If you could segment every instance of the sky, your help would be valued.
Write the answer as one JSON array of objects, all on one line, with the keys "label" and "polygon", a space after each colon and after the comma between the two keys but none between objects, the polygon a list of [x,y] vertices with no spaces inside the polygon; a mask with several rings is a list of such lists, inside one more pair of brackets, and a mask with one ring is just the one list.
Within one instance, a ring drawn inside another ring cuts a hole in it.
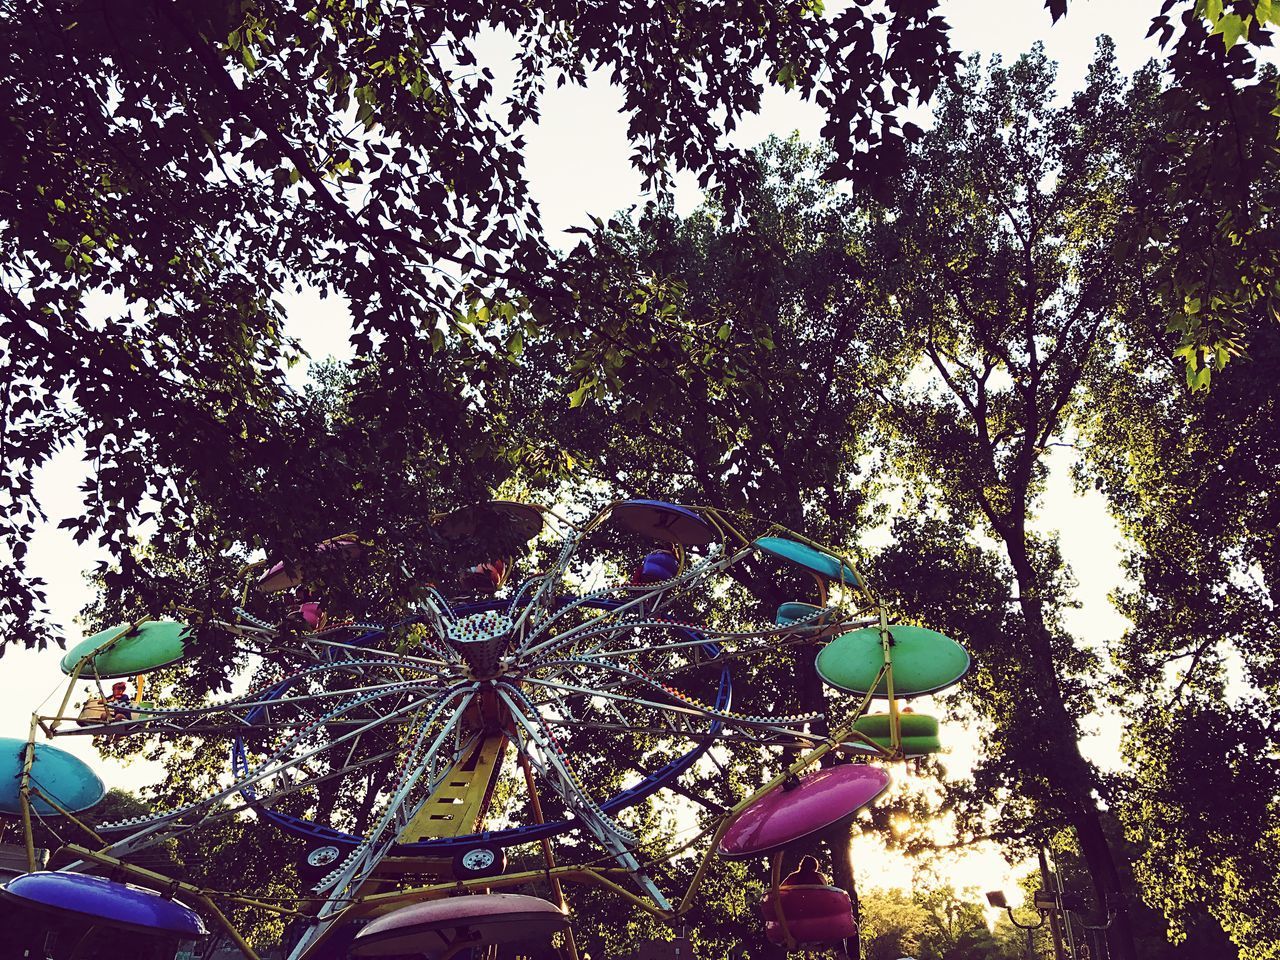
[{"label": "sky", "polygon": [[[597,76],[584,88],[568,86],[546,92],[540,125],[527,131],[526,171],[549,237],[567,239],[564,229],[586,222],[588,215],[606,216],[644,200],[639,174],[631,168],[620,94]],[[1108,33],[1115,39],[1120,70],[1131,72],[1159,53],[1154,41],[1143,38],[1161,0],[1073,0],[1067,17],[1054,26],[1039,0],[948,0],[942,5],[957,50],[1011,60],[1041,40],[1050,58],[1059,63],[1059,94],[1068,95],[1082,83],[1099,34]],[[1074,491],[1068,475],[1070,450],[1055,450],[1049,488],[1039,520],[1041,530],[1059,530],[1064,555],[1075,572],[1080,609],[1068,613],[1068,623],[1084,643],[1100,643],[1119,636],[1125,625],[1107,598],[1121,582],[1122,541],[1099,495]],[[68,647],[79,640],[73,619],[90,597],[82,577],[98,557],[92,548],[80,547],[51,523],[37,533],[28,556],[31,573],[46,578],[54,619],[68,628]],[[57,651],[38,652],[9,650],[0,662],[0,735],[25,738],[32,709],[63,689]],[[287,300],[290,332],[298,336],[314,360],[349,356],[349,316],[340,300],[305,289]],[[822,120],[817,109],[792,95],[771,89],[759,114],[741,123],[732,140],[740,146],[753,146],[770,135],[786,136],[794,131],[815,140]],[[39,492],[52,520],[78,512],[78,485],[85,473],[74,448],[60,455],[40,473]],[[1013,889],[1010,866],[994,851],[981,851],[950,862],[950,878],[959,887]],[[885,854],[873,837],[857,847],[855,869],[863,885],[910,887],[913,878],[910,864]],[[136,787],[156,774],[145,762],[126,766],[98,758],[87,738],[62,738],[58,744],[89,759],[109,786]],[[1120,729],[1114,720],[1102,719],[1086,740],[1085,749],[1098,763],[1115,766]],[[944,733],[952,747],[944,762],[957,773],[971,766],[978,748],[977,737],[945,726]],[[504,62],[512,48],[497,36],[480,53],[501,81],[512,72]],[[695,207],[700,197],[690,177],[678,182],[677,206],[683,213]],[[945,719],[947,698],[941,696],[933,709]]]}]

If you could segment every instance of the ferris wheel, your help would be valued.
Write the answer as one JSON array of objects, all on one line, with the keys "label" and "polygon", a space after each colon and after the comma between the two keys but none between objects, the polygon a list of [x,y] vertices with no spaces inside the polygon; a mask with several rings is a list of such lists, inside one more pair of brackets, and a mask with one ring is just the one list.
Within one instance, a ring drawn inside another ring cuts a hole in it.
[{"label": "ferris wheel", "polygon": [[[689,914],[713,858],[772,858],[771,889],[759,908],[769,940],[793,949],[838,947],[854,930],[848,896],[808,864],[783,878],[783,851],[850,817],[889,787],[888,762],[938,751],[937,720],[899,709],[899,701],[946,689],[967,672],[970,658],[956,642],[924,628],[894,625],[851,561],[802,535],[718,509],[627,499],[574,524],[541,507],[501,500],[438,517],[441,537],[494,545],[482,564],[424,586],[393,620],[341,619],[310,586],[319,565],[359,562],[374,546],[347,535],[326,541],[302,558],[255,566],[236,616],[201,626],[233,635],[261,681],[224,699],[190,703],[145,680],[195,654],[198,635],[176,618],[149,619],[103,631],[70,650],[61,662],[70,679],[58,712],[34,718],[31,737],[0,742],[0,810],[24,821],[29,871],[0,888],[0,897],[66,922],[120,928],[168,943],[218,930],[252,959],[256,955],[221,907],[250,904],[289,918],[291,960],[361,956],[492,957],[554,939],[563,957],[575,957],[570,884],[591,884],[671,923]],[[226,775],[181,805],[87,828],[76,817],[103,797],[102,783],[82,761],[36,737],[170,738],[227,752]],[[215,830],[251,810],[263,826],[298,840],[296,901],[256,901],[251,890],[212,890],[146,869],[146,852],[193,831]],[[834,695],[783,714],[734,699],[734,670],[783,657],[793,670],[814,670]],[[702,795],[732,757],[772,755],[776,774],[725,806]],[[70,818],[93,839],[69,845],[57,871],[39,871],[31,848],[32,822],[46,818]],[[640,828],[641,811],[654,803],[684,810],[689,835],[656,842]],[[699,857],[690,882],[678,893],[663,887],[661,867],[679,855]],[[791,597],[767,610],[748,586],[762,580]],[[515,557],[536,541],[540,565],[520,577]]]}]

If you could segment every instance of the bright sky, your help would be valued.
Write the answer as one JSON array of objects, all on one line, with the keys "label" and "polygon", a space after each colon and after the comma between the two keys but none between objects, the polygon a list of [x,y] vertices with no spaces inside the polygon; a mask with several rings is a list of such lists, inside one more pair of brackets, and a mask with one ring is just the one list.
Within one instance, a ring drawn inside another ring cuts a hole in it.
[{"label": "bright sky", "polygon": [[[586,221],[587,214],[607,215],[641,201],[639,175],[631,169],[619,94],[598,77],[584,89],[568,86],[546,93],[541,124],[527,133],[527,170],[549,236],[565,238],[563,229]],[[1040,39],[1060,66],[1059,93],[1068,93],[1082,83],[1098,34],[1107,32],[1116,40],[1120,69],[1130,72],[1158,53],[1154,42],[1143,38],[1161,0],[1073,0],[1067,18],[1052,27],[1040,0],[947,0],[942,7],[959,50],[1013,59]],[[1063,553],[1075,571],[1081,608],[1067,617],[1078,638],[1087,643],[1102,643],[1118,636],[1124,625],[1106,598],[1121,580],[1119,537],[1098,494],[1076,494],[1068,477],[1070,451],[1058,450],[1041,520],[1042,528],[1060,530]],[[38,532],[29,555],[30,571],[46,579],[55,620],[70,628],[89,595],[82,578],[97,556],[51,524]],[[60,652],[8,651],[0,663],[0,735],[26,737],[30,715],[46,695],[61,691]],[[289,300],[291,328],[315,358],[348,356],[349,319],[341,302],[305,291]],[[793,96],[773,90],[765,96],[761,114],[741,124],[733,140],[750,147],[772,134],[787,135],[795,130],[814,140],[822,121],[817,110]],[[78,511],[78,484],[84,475],[77,451],[67,451],[42,472],[39,487],[46,510],[54,521]],[[1009,866],[993,851],[955,858],[949,876],[957,887],[1013,889]],[[872,837],[858,846],[855,865],[861,883],[872,886],[911,887],[913,871],[899,859],[885,855]],[[146,765],[123,766],[97,758],[87,738],[62,738],[58,744],[90,759],[109,786],[134,787],[148,780]],[[1085,746],[1102,765],[1114,765],[1118,754],[1118,724],[1103,719]],[[978,748],[977,737],[943,725],[951,750],[945,761],[957,773],[969,768]],[[511,71],[500,60],[510,48],[497,37],[483,51],[500,80]],[[690,181],[681,184],[677,202],[684,211],[693,208],[699,198]],[[935,707],[946,718],[945,697]],[[68,646],[80,639],[72,629]]]}]

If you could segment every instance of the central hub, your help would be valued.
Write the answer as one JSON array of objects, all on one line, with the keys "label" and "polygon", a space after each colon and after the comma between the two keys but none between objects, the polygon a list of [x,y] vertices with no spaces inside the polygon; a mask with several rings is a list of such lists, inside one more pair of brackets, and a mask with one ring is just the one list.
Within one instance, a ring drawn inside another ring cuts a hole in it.
[{"label": "central hub", "polygon": [[506,652],[510,643],[513,626],[512,619],[496,610],[472,614],[459,618],[448,625],[446,638],[452,647],[462,655],[476,679],[486,679],[497,674],[501,658]]}]

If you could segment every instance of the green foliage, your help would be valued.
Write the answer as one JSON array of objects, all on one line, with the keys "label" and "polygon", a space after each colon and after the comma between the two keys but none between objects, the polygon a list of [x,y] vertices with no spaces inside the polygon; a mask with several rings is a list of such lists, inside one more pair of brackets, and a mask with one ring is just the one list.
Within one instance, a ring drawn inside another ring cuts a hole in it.
[{"label": "green foliage", "polygon": [[[771,516],[844,549],[892,514],[890,542],[871,567],[896,612],[952,633],[977,655],[961,709],[988,737],[975,777],[945,797],[965,839],[992,835],[1016,852],[1066,827],[1101,900],[1130,888],[1129,858],[1142,892],[1195,951],[1209,913],[1250,957],[1276,957],[1276,756],[1277,410],[1276,78],[1254,62],[1278,17],[1267,0],[1179,0],[1154,20],[1169,60],[1123,81],[1104,42],[1083,92],[1054,107],[1052,69],[1040,51],[988,70],[972,62],[938,104],[936,127],[909,150],[892,115],[955,66],[931,2],[822,17],[816,3],[756,5],[727,20],[721,8],[685,3],[679,18],[625,8],[570,12],[545,3],[496,10],[400,3],[157,5],[44,2],[0,13],[0,87],[7,105],[0,141],[0,331],[5,351],[4,515],[11,562],[0,565],[0,618],[7,642],[51,639],[22,561],[40,511],[32,477],[59,448],[78,443],[93,466],[83,513],[67,525],[110,550],[94,619],[111,623],[176,602],[226,613],[235,567],[264,549],[282,557],[347,530],[375,543],[360,575],[324,570],[332,602],[356,613],[408,603],[413,584],[467,560],[431,532],[432,513],[504,489],[664,496]],[[712,189],[712,202],[684,220],[662,204],[593,227],[564,259],[546,245],[524,179],[519,134],[549,80],[581,82],[599,68],[623,88],[637,164],[649,186],[694,169]],[[1064,626],[1074,587],[1054,539],[1035,525],[1053,445],[1083,448],[1080,476],[1103,490],[1132,541],[1131,583],[1117,600],[1134,627],[1114,649],[1082,642]],[[942,898],[864,898],[868,948],[874,956],[1015,957],[1019,934],[981,929],[971,903]],[[279,893],[297,852],[268,830],[237,818],[220,833],[155,851],[158,863],[218,887]],[[284,332],[280,295],[302,282],[343,297],[354,313],[357,362],[295,392],[282,374],[301,354]],[[759,104],[763,79],[813,98],[826,110],[833,152],[777,140],[752,157],[724,148],[723,133]],[[748,926],[763,878],[740,866],[717,872],[697,913],[696,950],[722,956]],[[201,627],[196,658],[157,680],[155,698],[177,704],[270,672]],[[735,679],[735,694],[765,713],[826,702],[806,659],[782,652]],[[224,756],[183,740],[146,748],[168,771],[143,803],[180,804],[225,775]],[[1126,717],[1125,777],[1105,778],[1081,757],[1077,740],[1106,682]],[[287,806],[354,830],[367,822],[387,772],[377,767],[349,794],[332,784]],[[603,919],[585,940],[604,956],[665,932],[586,892],[578,912]],[[713,603],[722,616],[807,595],[808,583],[763,567]],[[519,75],[506,102],[474,52],[493,28],[515,36]],[[756,785],[772,763],[748,755],[698,783],[721,805]],[[1166,955],[1155,923],[1137,913],[1116,926],[1116,956]],[[630,779],[602,739],[573,741],[602,790]],[[848,832],[815,841],[848,887]],[[650,846],[672,828],[653,804],[635,813]],[[876,828],[902,809],[928,816],[925,795],[871,813]],[[852,175],[877,198],[833,188],[831,175]],[[270,918],[246,917],[261,943],[279,934]],[[634,757],[649,756],[655,743],[638,732],[626,741]],[[679,882],[690,865],[677,860],[662,879]]]},{"label": "green foliage", "polygon": [[1160,356],[1164,343],[1156,325],[1126,324],[1122,365],[1116,376],[1100,377],[1091,387],[1094,414],[1087,421],[1089,452],[1086,475],[1107,495],[1128,539],[1130,584],[1117,599],[1132,626],[1115,654],[1133,694],[1126,699],[1126,755],[1141,787],[1124,798],[1121,815],[1141,854],[1135,867],[1149,901],[1168,916],[1178,936],[1210,911],[1247,956],[1274,956],[1278,940],[1269,897],[1279,821],[1274,802],[1276,691],[1280,676],[1274,641],[1275,603],[1280,587],[1276,532],[1277,491],[1280,487],[1280,450],[1276,441],[1278,337],[1272,328],[1256,335],[1250,362],[1239,365],[1208,394],[1193,397],[1172,389],[1181,373]]},{"label": "green foliage", "polygon": [[962,896],[951,886],[943,886],[920,890],[909,896],[900,890],[876,891],[863,896],[863,935],[865,960],[898,960],[904,956],[918,960],[1016,960],[1023,955],[1009,937],[998,939],[988,930],[982,907],[972,895]]},{"label": "green foliage", "polygon": [[[1167,68],[1171,81],[1158,102],[1159,120],[1145,154],[1125,256],[1149,258],[1158,267],[1153,291],[1163,307],[1168,329],[1181,340],[1175,354],[1184,360],[1187,384],[1193,391],[1207,389],[1214,373],[1221,372],[1230,359],[1247,355],[1259,332],[1280,319],[1280,267],[1275,221],[1280,109],[1275,71],[1258,63],[1260,52],[1271,45],[1272,29],[1280,20],[1272,0],[1197,0],[1193,3],[1166,4],[1150,29],[1169,51]],[[1181,8],[1183,16],[1175,18],[1171,8]]]},{"label": "green foliage", "polygon": [[1195,0],[1195,13],[1203,17],[1210,28],[1210,36],[1222,35],[1225,48],[1229,51],[1237,43],[1249,36],[1251,26],[1265,27],[1280,25],[1280,11],[1276,10],[1271,0],[1248,0],[1227,5],[1223,0]]},{"label": "green foliage", "polygon": [[[191,536],[191,503],[232,516],[237,502],[225,489],[247,471],[281,489],[292,466],[312,453],[306,438],[277,429],[295,398],[282,374],[301,354],[283,329],[282,294],[304,285],[342,297],[353,313],[355,353],[377,371],[376,409],[382,430],[412,433],[414,422],[450,427],[468,421],[503,369],[500,356],[477,356],[461,375],[467,390],[434,379],[445,342],[497,337],[506,355],[519,355],[527,327],[565,307],[570,285],[557,272],[524,177],[522,127],[537,120],[544,87],[603,74],[622,91],[636,166],[648,186],[664,187],[678,171],[692,171],[736,197],[743,189],[744,156],[724,141],[740,117],[756,111],[767,83],[793,87],[824,110],[839,175],[882,177],[900,160],[905,133],[894,116],[903,104],[928,97],[955,63],[933,1],[824,16],[813,2],[750,3],[728,18],[717,4],[683,3],[679,12],[608,6],[434,4],[389,0],[348,3],[39,0],[0,12],[0,264],[0,337],[4,342],[3,517],[11,554],[0,567],[0,616],[5,642],[43,645],[56,636],[43,617],[43,588],[25,575],[25,545],[42,516],[34,472],[61,448],[80,446],[92,468],[81,513],[64,521],[81,541],[95,538],[122,569],[109,588],[125,585],[134,528],[153,520],[167,537]],[[311,537],[322,506],[298,495],[283,513],[244,494],[237,499],[250,512],[234,537],[255,546]],[[496,34],[515,39],[513,89],[500,91],[477,52]],[[488,456],[478,431],[466,431],[475,447],[454,453],[466,462]],[[432,382],[433,403],[420,405],[422,383]]]},{"label": "green foliage", "polygon": [[[898,519],[895,543],[878,559],[877,570],[902,608],[966,642],[984,664],[976,682],[963,689],[978,715],[995,729],[993,748],[958,801],[969,829],[1015,839],[1068,823],[1082,836],[1099,899],[1108,899],[1121,912],[1112,946],[1118,957],[1133,956],[1114,857],[1100,827],[1096,795],[1106,793],[1103,778],[1079,753],[1079,724],[1093,709],[1099,662],[1063,628],[1062,611],[1070,603],[1071,580],[1054,541],[1033,528],[1051,446],[1068,442],[1086,371],[1105,361],[1100,347],[1117,315],[1129,309],[1135,277],[1114,251],[1156,84],[1150,70],[1126,85],[1115,71],[1109,43],[1103,41],[1085,87],[1062,108],[1052,105],[1053,69],[1039,51],[985,72],[974,61],[939,105],[936,125],[922,140],[883,228],[884,309],[896,320],[903,360],[915,373],[887,386],[882,420],[910,500],[929,520]],[[919,574],[921,557],[926,567],[953,567],[937,583]],[[961,611],[946,590],[959,579],[967,603]],[[975,526],[996,549],[965,543]]]},{"label": "green foliage", "polygon": [[929,916],[925,908],[896,889],[882,893],[870,894],[862,896],[863,921],[861,933],[867,960],[893,960],[918,953],[923,939]]},{"label": "green foliage", "polygon": [[[1184,360],[1187,387],[1195,391],[1208,389],[1213,375],[1234,358],[1247,356],[1253,334],[1280,319],[1280,263],[1275,231],[1280,95],[1273,67],[1260,65],[1280,19],[1280,7],[1271,0],[1165,0],[1147,35],[1156,36],[1167,53],[1163,65],[1170,80],[1160,99],[1160,122],[1152,127],[1139,180],[1148,198],[1136,200],[1121,256],[1160,262],[1159,276],[1150,291],[1170,332],[1178,337],[1176,355]],[[1055,22],[1067,12],[1067,0],[1045,0]]]},{"label": "green foliage", "polygon": [[877,332],[869,326],[861,218],[851,200],[822,180],[826,156],[794,141],[771,141],[758,154],[754,187],[740,207],[741,223],[715,204],[682,221],[660,208],[647,210],[638,225],[604,225],[569,260],[593,270],[604,295],[633,298],[632,319],[614,326],[574,317],[555,341],[527,356],[532,372],[565,368],[576,381],[573,399],[591,400],[567,415],[554,392],[545,401],[546,426],[585,462],[590,475],[630,492],[663,489],[673,496],[761,513],[841,545],[859,524],[870,495],[876,452],[861,439],[875,404],[872,370],[879,369]]},{"label": "green foliage", "polygon": [[[526,420],[535,434],[555,437],[579,466],[579,475],[602,500],[632,495],[714,504],[776,520],[841,549],[853,548],[859,528],[873,522],[880,456],[870,439],[883,346],[869,317],[864,220],[853,200],[822,178],[829,163],[824,153],[791,141],[770,141],[757,155],[754,185],[733,214],[715,202],[682,220],[660,206],[645,210],[638,224],[601,222],[569,257],[590,314],[566,317],[553,338],[538,338],[525,347],[520,396],[534,403]],[[734,699],[771,712],[824,708],[827,698],[811,666],[813,651],[803,649],[734,670]],[[815,599],[812,580],[760,562],[742,578],[742,591],[723,598],[730,608],[771,610],[787,600]],[[713,794],[723,804],[752,790],[777,761],[745,751],[731,769],[734,780]],[[718,898],[705,898],[689,920],[716,931],[727,915],[739,932],[757,921]],[[811,851],[830,859],[833,880],[852,890],[847,830],[839,830]],[[893,812],[888,804],[871,815],[878,830]],[[593,308],[600,302],[624,305],[599,316]],[[546,377],[548,371],[565,371],[562,381]]]}]

